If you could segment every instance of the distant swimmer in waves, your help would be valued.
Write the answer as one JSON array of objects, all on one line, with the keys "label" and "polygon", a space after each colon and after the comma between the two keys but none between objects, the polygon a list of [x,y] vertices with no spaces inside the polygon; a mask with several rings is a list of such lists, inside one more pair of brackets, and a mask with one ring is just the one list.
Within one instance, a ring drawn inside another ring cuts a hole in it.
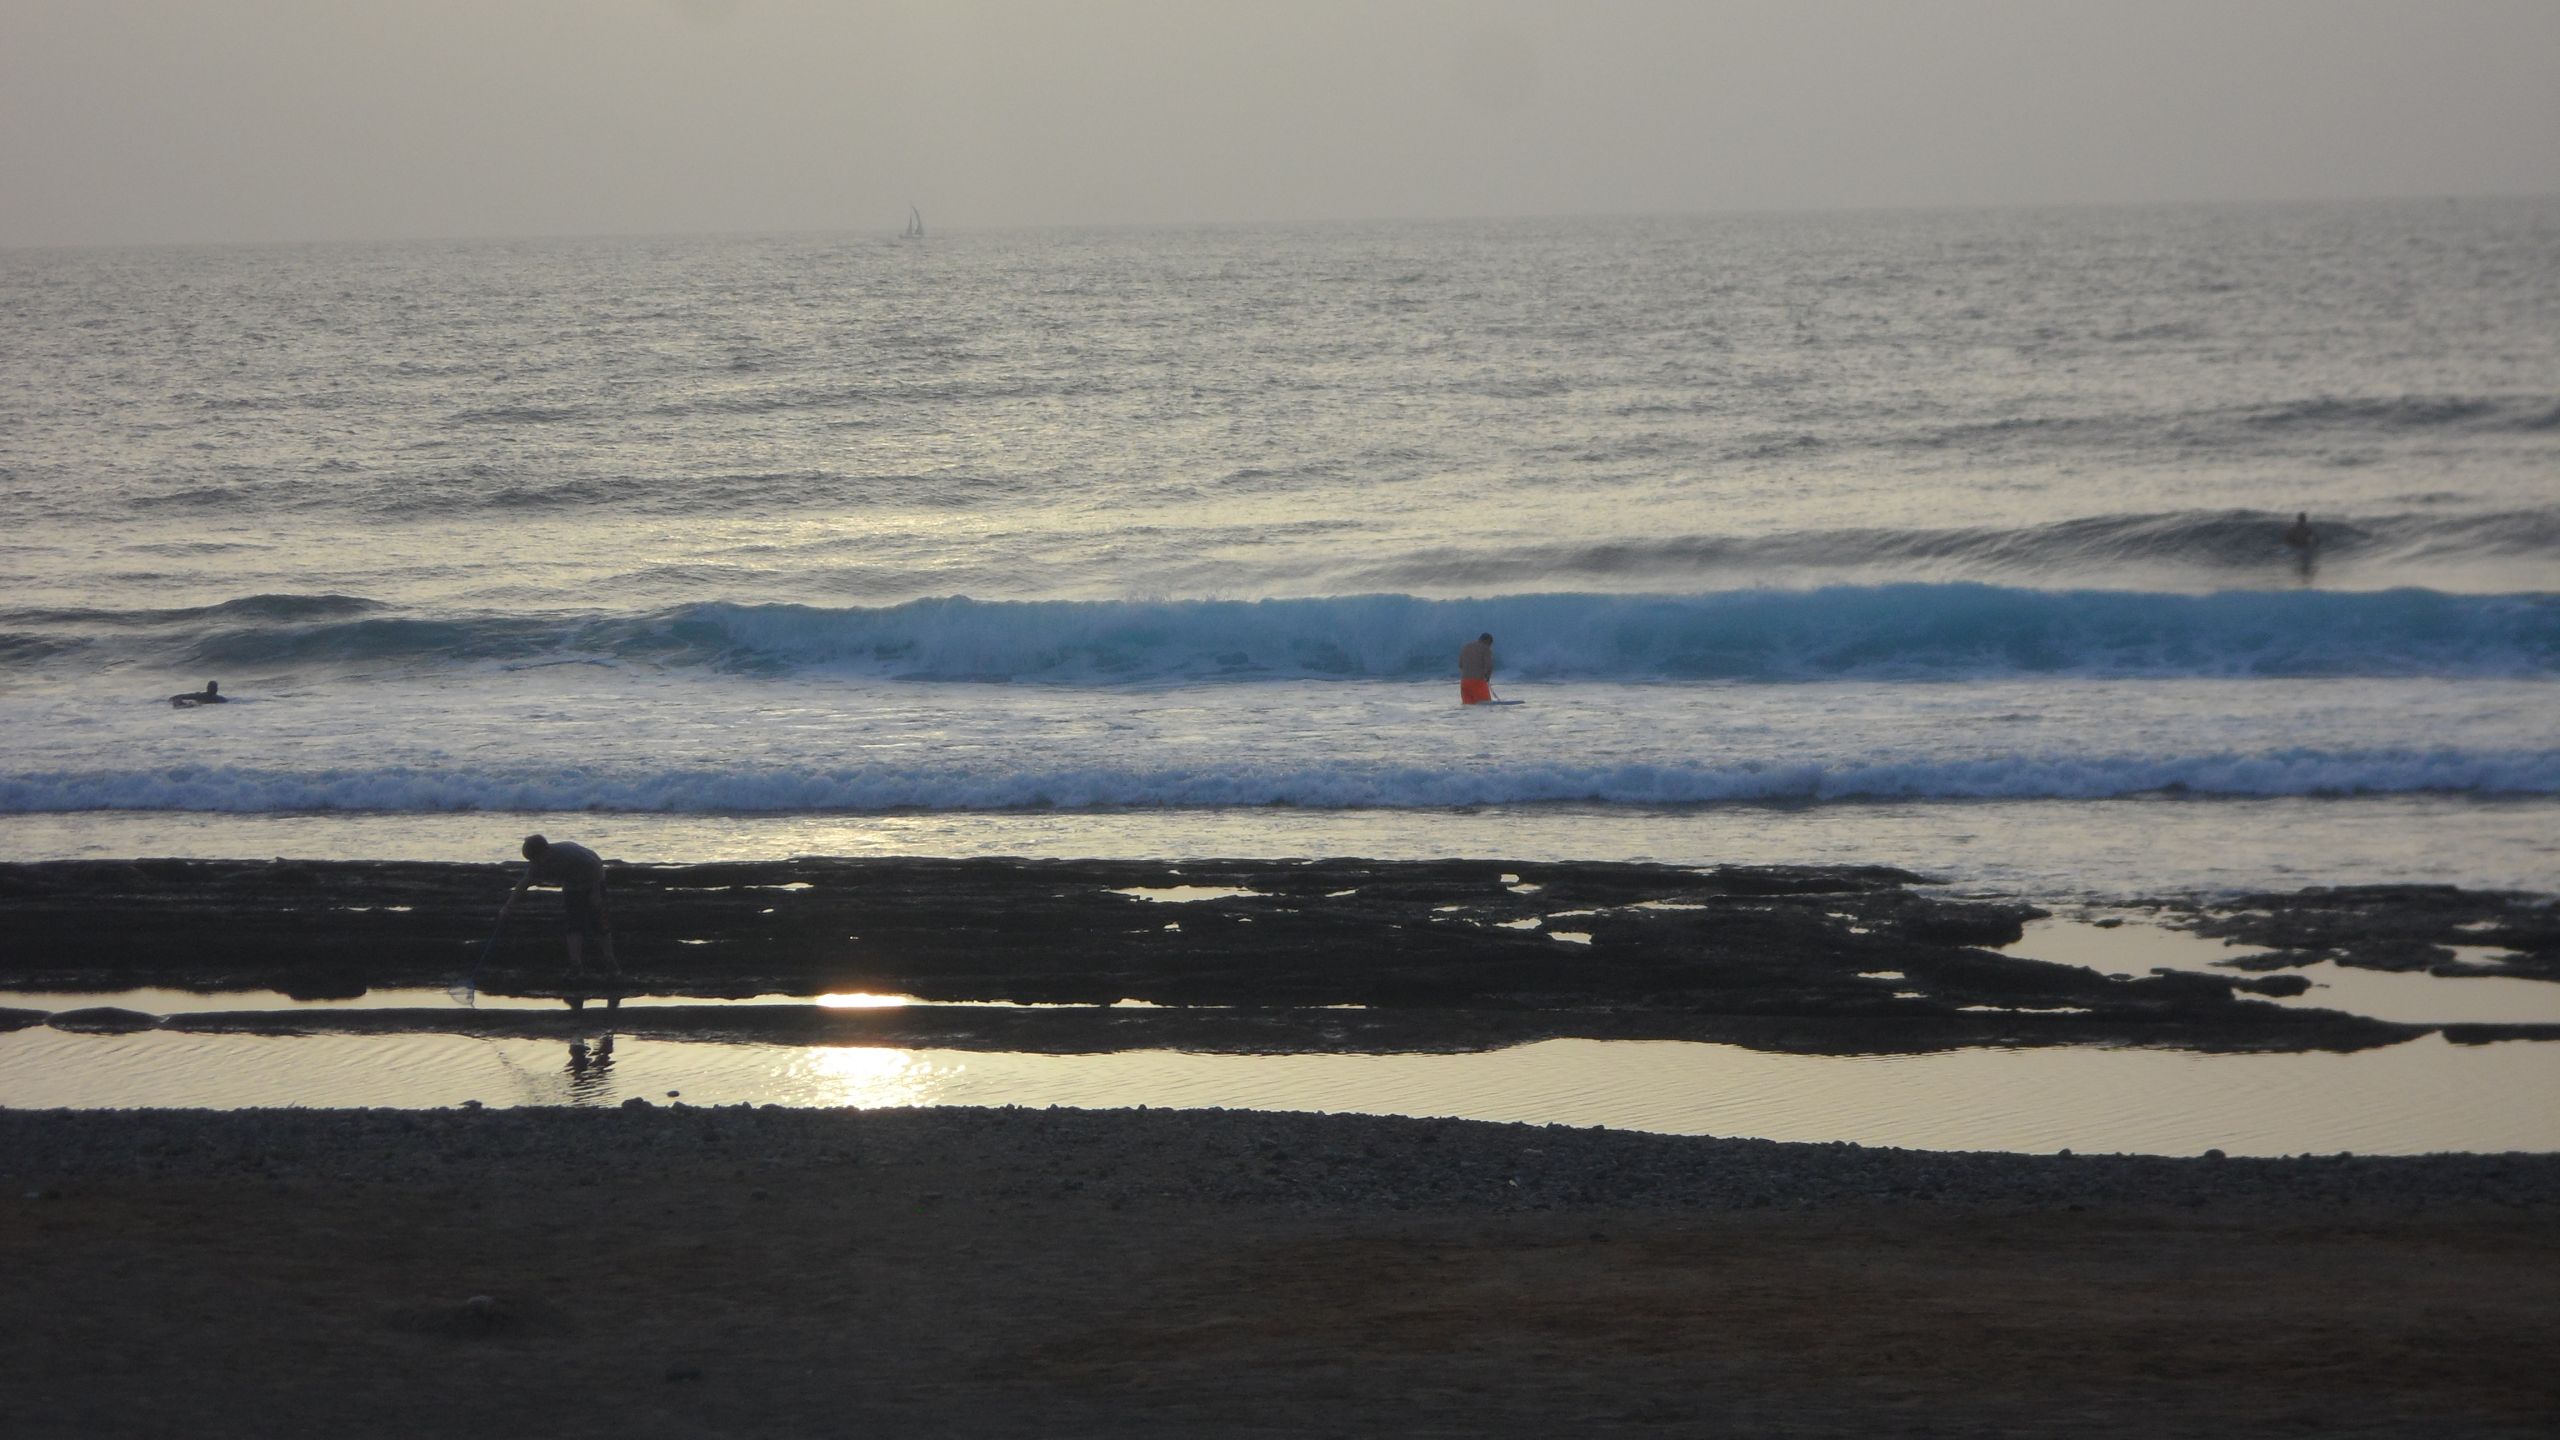
[{"label": "distant swimmer in waves", "polygon": [[605,862],[591,849],[573,842],[551,842],[538,833],[525,838],[520,849],[528,866],[500,910],[500,924],[528,887],[539,884],[559,886],[564,901],[564,931],[571,975],[582,975],[585,939],[593,936],[606,972],[617,979],[622,975],[614,955],[605,891]]},{"label": "distant swimmer in waves", "polygon": [[194,708],[199,706],[229,703],[218,691],[218,682],[208,680],[201,691],[174,695],[168,698],[173,708]]},{"label": "distant swimmer in waves", "polygon": [[1462,704],[1473,705],[1492,701],[1490,682],[1494,672],[1494,637],[1489,633],[1483,633],[1476,640],[1461,646],[1458,657]]},{"label": "distant swimmer in waves", "polygon": [[2301,578],[2307,583],[2313,578],[2316,568],[2316,557],[2319,546],[2319,535],[2308,519],[2307,512],[2298,512],[2296,520],[2284,533],[2282,538],[2285,546],[2294,552],[2296,567]]}]

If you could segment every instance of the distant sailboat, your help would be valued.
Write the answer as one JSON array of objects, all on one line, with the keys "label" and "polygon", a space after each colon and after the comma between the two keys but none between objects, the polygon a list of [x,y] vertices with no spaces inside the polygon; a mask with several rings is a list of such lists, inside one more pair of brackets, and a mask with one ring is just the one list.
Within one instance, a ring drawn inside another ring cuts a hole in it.
[{"label": "distant sailboat", "polygon": [[922,240],[925,233],[920,213],[911,202],[910,211],[910,218],[901,238]]}]

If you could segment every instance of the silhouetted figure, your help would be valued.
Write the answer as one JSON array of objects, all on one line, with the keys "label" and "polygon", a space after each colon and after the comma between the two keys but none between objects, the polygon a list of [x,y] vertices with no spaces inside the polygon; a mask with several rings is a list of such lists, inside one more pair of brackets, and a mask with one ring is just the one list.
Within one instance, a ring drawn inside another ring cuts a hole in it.
[{"label": "silhouetted figure", "polygon": [[174,695],[168,698],[173,708],[194,708],[199,706],[228,703],[226,698],[218,693],[218,682],[208,680],[201,691]]},{"label": "silhouetted figure", "polygon": [[571,975],[582,975],[585,939],[593,937],[607,973],[617,979],[622,975],[614,954],[606,903],[604,862],[594,851],[573,842],[551,842],[537,833],[525,838],[520,851],[528,862],[526,870],[501,908],[500,923],[529,886],[540,884],[559,886],[564,901],[564,931]]},{"label": "silhouetted figure", "polygon": [[2284,532],[2283,543],[2294,552],[2298,572],[2305,581],[2311,579],[2316,568],[2316,555],[2319,545],[2319,534],[2309,521],[2306,512],[2298,512],[2296,521]]},{"label": "silhouetted figure", "polygon": [[1476,640],[1462,646],[1458,656],[1462,704],[1486,703],[1491,700],[1490,681],[1494,672],[1494,637],[1489,633],[1483,633]]}]

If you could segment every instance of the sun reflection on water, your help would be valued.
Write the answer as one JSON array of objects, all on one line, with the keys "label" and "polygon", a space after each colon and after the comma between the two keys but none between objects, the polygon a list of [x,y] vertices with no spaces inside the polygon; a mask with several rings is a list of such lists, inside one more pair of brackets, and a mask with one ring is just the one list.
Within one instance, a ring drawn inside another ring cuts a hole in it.
[{"label": "sun reflection on water", "polygon": [[912,1050],[870,1046],[817,1047],[795,1053],[778,1074],[780,1088],[794,1096],[793,1103],[854,1108],[894,1108],[944,1103],[946,1095],[967,1068],[962,1062],[938,1062]]},{"label": "sun reflection on water", "polygon": [[911,996],[874,992],[835,992],[817,995],[813,1000],[816,1005],[827,1008],[898,1008],[914,1003]]}]

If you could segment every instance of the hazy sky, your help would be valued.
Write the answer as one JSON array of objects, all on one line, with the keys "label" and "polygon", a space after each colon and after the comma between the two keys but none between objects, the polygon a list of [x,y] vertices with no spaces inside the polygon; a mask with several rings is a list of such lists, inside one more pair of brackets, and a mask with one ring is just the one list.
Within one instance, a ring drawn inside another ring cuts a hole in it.
[{"label": "hazy sky", "polygon": [[2560,0],[1081,0],[0,0],[0,244],[898,227],[911,199],[934,225],[1224,221],[1694,211],[1782,208],[2560,192]]}]

